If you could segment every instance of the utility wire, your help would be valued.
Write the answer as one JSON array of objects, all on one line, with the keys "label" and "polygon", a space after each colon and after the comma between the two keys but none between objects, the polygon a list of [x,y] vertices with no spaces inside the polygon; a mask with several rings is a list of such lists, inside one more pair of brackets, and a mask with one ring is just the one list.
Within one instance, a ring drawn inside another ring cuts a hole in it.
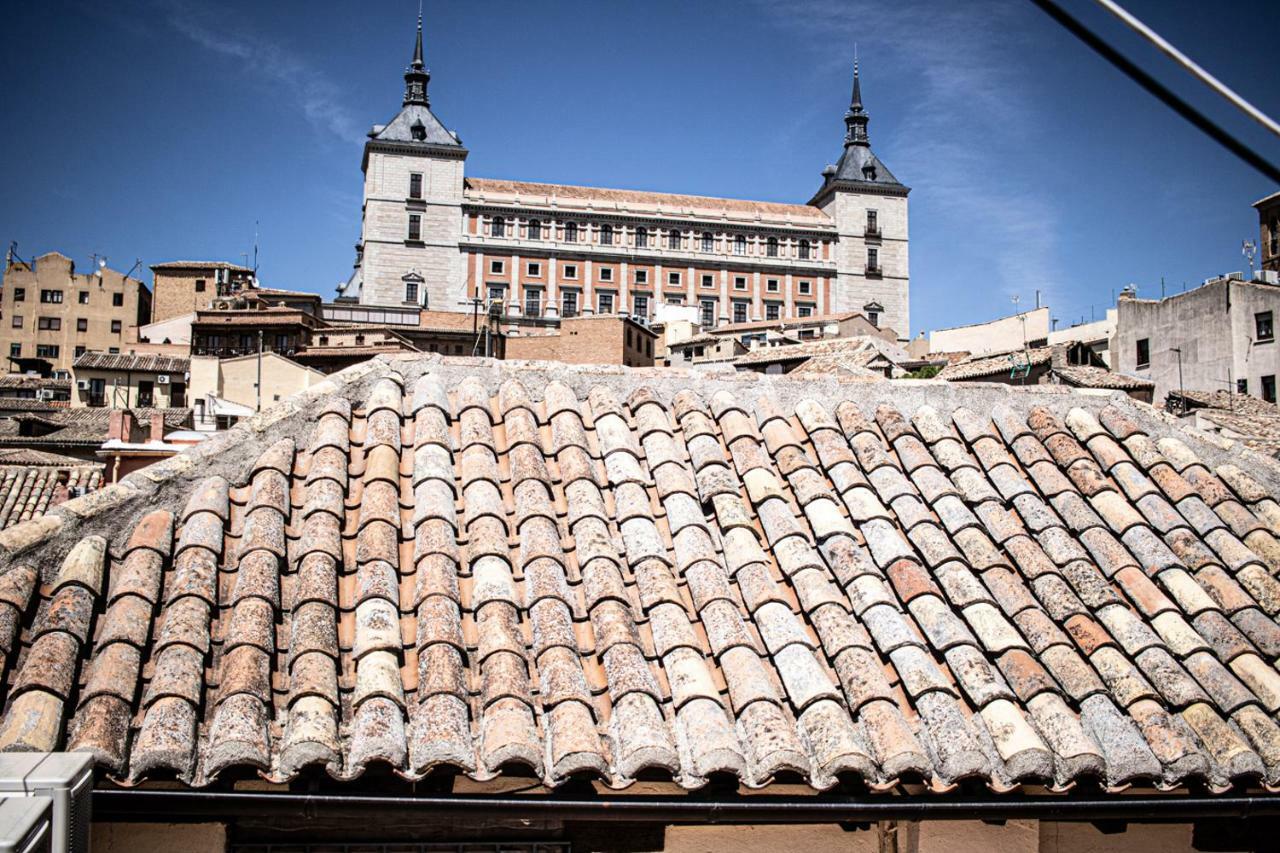
[{"label": "utility wire", "polygon": [[1094,0],[1101,6],[1219,95],[1234,105],[1242,112],[1280,138],[1280,125],[1175,47],[1113,0]]},{"label": "utility wire", "polygon": [[1271,180],[1280,185],[1280,169],[1236,138],[1109,45],[1053,0],[1031,0],[1043,11],[1127,76],[1204,133]]}]

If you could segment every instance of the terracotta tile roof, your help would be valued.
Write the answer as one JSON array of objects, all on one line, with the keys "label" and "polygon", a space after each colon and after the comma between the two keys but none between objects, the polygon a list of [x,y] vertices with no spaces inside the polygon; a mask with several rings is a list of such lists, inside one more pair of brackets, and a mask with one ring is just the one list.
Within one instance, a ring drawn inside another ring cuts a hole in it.
[{"label": "terracotta tile roof", "polygon": [[170,269],[220,269],[224,268],[240,272],[253,272],[252,268],[233,263],[218,261],[180,261],[156,263],[149,267],[153,270],[159,269],[163,270]]},{"label": "terracotta tile roof", "polygon": [[53,506],[58,496],[60,481],[64,481],[69,493],[73,490],[93,491],[101,486],[104,468],[103,464],[33,449],[21,448],[6,450],[0,449],[0,528],[8,528],[43,514]]},{"label": "terracotta tile roof", "polygon": [[1221,390],[1213,391],[1173,390],[1168,393],[1166,408],[1172,408],[1182,399],[1186,400],[1188,409],[1203,407],[1228,411],[1238,414],[1280,417],[1280,406],[1246,394],[1235,394]]},{"label": "terracotta tile roof", "polygon": [[776,320],[768,320],[752,321],[741,323],[732,323],[716,327],[708,332],[717,335],[734,335],[738,333],[757,330],[778,329],[809,328],[835,322],[840,322],[860,316],[860,312],[845,312],[843,313],[817,314],[804,317],[792,317]]},{"label": "terracotta tile roof", "polygon": [[1029,364],[1034,367],[1050,364],[1052,357],[1052,348],[1048,346],[993,355],[988,355],[950,363],[938,373],[937,378],[948,381],[960,381],[977,379],[1005,374],[1009,374],[1015,365],[1022,366]]},{"label": "terracotta tile roof", "polygon": [[881,356],[892,362],[906,359],[906,352],[895,345],[871,336],[857,336],[845,338],[829,338],[803,342],[798,344],[773,346],[751,352],[739,357],[735,363],[740,366],[761,365],[811,359],[817,356],[841,356],[862,367]]},{"label": "terracotta tile roof", "polygon": [[1176,414],[1185,400],[1187,411],[1227,438],[1238,440],[1253,450],[1272,456],[1280,456],[1280,407],[1255,397],[1221,391],[1170,391],[1166,399],[1166,408]]},{"label": "terracotta tile roof", "polygon": [[808,205],[721,198],[641,191],[467,177],[464,182],[469,197],[478,194],[520,195],[524,202],[538,204],[555,202],[562,205],[566,201],[609,205],[605,208],[646,208],[656,212],[659,206],[667,213],[680,214],[690,211],[719,215],[729,213],[747,216],[793,219],[808,227],[833,227],[832,220],[818,208]]},{"label": "terracotta tile roof", "polygon": [[723,773],[755,788],[784,775],[824,790],[843,777],[883,790],[919,778],[940,795],[966,779],[1000,790],[1094,780],[1103,786],[1280,787],[1280,624],[1280,468],[1242,450],[1223,450],[1161,420],[1140,404],[1046,390],[831,382],[816,377],[702,376],[692,391],[687,372],[418,358],[366,361],[180,455],[0,534],[0,750],[88,750],[107,774],[129,784],[167,775],[199,787],[236,772],[288,781],[314,765],[352,786],[363,772],[386,767],[409,779],[454,769],[480,781],[524,767],[551,786],[582,775],[621,788],[640,775],[664,774],[690,790]]},{"label": "terracotta tile roof", "polygon": [[40,389],[69,390],[71,380],[47,378],[18,373],[9,374],[0,374],[0,389]]},{"label": "terracotta tile roof", "polygon": [[189,368],[189,359],[184,357],[152,354],[117,354],[95,351],[84,353],[76,358],[73,365],[75,369],[89,369],[137,372],[170,373],[185,373]]},{"label": "terracotta tile roof", "polygon": [[1130,390],[1153,389],[1155,383],[1149,380],[1114,372],[1104,368],[1093,366],[1067,366],[1053,369],[1053,373],[1072,386],[1087,388]]}]

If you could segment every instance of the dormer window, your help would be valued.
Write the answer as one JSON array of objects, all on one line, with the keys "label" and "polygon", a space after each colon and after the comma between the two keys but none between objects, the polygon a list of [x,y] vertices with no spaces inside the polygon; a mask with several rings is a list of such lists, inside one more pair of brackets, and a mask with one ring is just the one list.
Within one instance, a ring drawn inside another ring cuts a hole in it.
[{"label": "dormer window", "polygon": [[875,166],[872,164],[868,164],[863,167],[862,172],[865,180],[870,181],[875,181],[877,177],[877,172]]},{"label": "dormer window", "polygon": [[414,123],[411,127],[411,135],[413,140],[418,141],[425,141],[426,137],[426,129],[420,118],[414,122]]}]

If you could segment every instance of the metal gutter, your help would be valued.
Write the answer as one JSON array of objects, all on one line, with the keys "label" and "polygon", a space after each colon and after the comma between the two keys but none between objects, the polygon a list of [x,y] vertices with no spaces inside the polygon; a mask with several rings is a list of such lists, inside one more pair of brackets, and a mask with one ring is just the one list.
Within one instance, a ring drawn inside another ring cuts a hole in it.
[{"label": "metal gutter", "polygon": [[709,797],[601,796],[503,795],[405,796],[399,795],[127,789],[96,789],[93,796],[94,817],[100,820],[186,820],[245,817],[287,817],[308,818],[378,810],[429,819],[478,817],[644,823],[771,824],[889,821],[1034,819],[1060,821],[1136,820],[1185,823],[1196,819],[1280,816],[1280,796],[1229,795],[1223,796],[1163,795],[959,797],[917,796],[723,796]]}]

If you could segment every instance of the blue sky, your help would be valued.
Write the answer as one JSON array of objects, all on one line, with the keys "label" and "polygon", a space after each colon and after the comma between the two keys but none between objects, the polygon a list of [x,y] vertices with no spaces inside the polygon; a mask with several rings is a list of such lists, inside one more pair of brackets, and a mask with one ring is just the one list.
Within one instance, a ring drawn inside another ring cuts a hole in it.
[{"label": "blue sky", "polygon": [[[468,175],[805,202],[840,151],[854,42],[858,43],[873,148],[911,188],[912,331],[978,321],[1042,297],[1064,325],[1102,312],[1119,289],[1133,281],[1142,296],[1159,295],[1162,275],[1171,292],[1214,274],[1244,268],[1240,241],[1258,236],[1251,202],[1277,189],[1102,62],[1025,0],[726,0],[722,2],[427,2],[425,23],[433,109],[469,148]],[[337,3],[153,0],[95,3],[52,0],[9,8],[0,71],[7,110],[0,142],[0,241],[17,240],[21,256],[59,249],[86,266],[97,252],[117,268],[183,258],[241,259],[259,229],[263,283],[333,296],[335,283],[348,276],[360,225],[360,146],[368,126],[388,120],[398,109],[416,12],[413,0]],[[1280,31],[1280,4],[1266,1],[1207,4],[1190,0],[1127,0],[1130,9],[1271,115],[1280,114],[1280,93],[1267,34]],[[1280,161],[1280,143],[1191,82],[1084,0],[1070,0],[1071,8],[1274,161]]]}]

